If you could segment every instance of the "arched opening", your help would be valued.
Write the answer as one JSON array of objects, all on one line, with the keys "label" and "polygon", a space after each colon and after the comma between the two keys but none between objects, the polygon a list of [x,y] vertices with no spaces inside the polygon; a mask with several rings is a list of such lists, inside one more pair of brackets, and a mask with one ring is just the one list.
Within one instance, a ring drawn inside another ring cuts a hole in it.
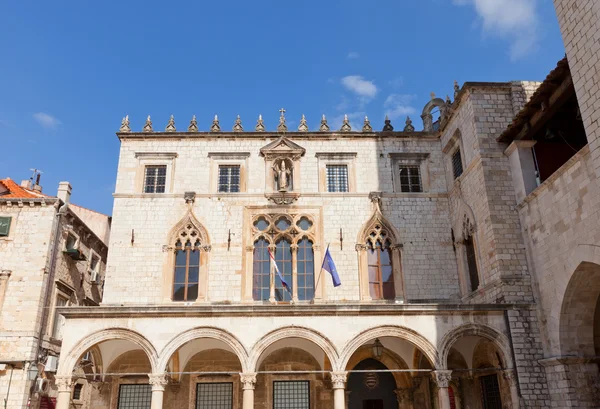
[{"label": "arched opening", "polygon": [[367,358],[356,365],[348,378],[346,391],[348,398],[348,409],[374,409],[393,408],[398,406],[396,392],[397,389],[396,380],[391,372],[384,372],[390,369],[380,361],[373,358]]}]

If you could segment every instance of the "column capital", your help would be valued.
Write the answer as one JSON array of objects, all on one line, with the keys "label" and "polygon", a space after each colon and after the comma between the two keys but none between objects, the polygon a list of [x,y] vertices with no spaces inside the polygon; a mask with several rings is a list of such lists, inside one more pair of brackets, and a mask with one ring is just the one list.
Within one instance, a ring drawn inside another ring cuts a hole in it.
[{"label": "column capital", "polygon": [[58,392],[66,392],[70,393],[73,382],[73,380],[72,376],[56,376],[54,382],[57,387]]},{"label": "column capital", "polygon": [[347,379],[347,372],[330,372],[333,389],[344,389],[345,387],[345,383]]},{"label": "column capital", "polygon": [[242,384],[243,388],[243,390],[254,390],[255,388],[257,374],[255,373],[240,373],[240,380]]},{"label": "column capital", "polygon": [[149,382],[152,386],[152,390],[155,391],[155,390],[160,391],[164,391],[165,387],[168,383],[167,375],[163,374],[149,374]]},{"label": "column capital", "polygon": [[408,403],[412,402],[413,398],[413,393],[414,389],[412,388],[401,388],[394,390],[395,393],[399,404]]},{"label": "column capital", "polygon": [[447,388],[449,387],[449,383],[452,377],[452,371],[450,370],[437,370],[432,372],[432,376],[434,380],[440,388]]}]

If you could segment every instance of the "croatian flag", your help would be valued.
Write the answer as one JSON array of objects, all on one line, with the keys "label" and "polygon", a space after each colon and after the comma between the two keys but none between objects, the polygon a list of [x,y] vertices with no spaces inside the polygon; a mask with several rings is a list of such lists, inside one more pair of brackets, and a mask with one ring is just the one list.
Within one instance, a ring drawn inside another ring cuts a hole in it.
[{"label": "croatian flag", "polygon": [[269,253],[271,265],[274,268],[278,275],[281,281],[284,288],[291,294],[291,292],[290,288],[288,284],[284,279],[278,267],[274,257],[270,249],[268,251]]},{"label": "croatian flag", "polygon": [[321,270],[324,270],[331,274],[333,282],[334,287],[337,287],[341,285],[341,283],[336,267],[332,258],[329,251],[329,246],[326,251]]}]

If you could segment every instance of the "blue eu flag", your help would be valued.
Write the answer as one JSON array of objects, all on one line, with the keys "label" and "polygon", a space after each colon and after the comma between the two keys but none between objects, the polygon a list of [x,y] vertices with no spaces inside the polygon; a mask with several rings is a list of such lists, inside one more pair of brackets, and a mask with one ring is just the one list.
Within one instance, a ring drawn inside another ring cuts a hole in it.
[{"label": "blue eu flag", "polygon": [[329,248],[327,248],[323,262],[322,266],[322,270],[324,270],[330,273],[332,277],[334,287],[337,287],[341,285],[341,283],[336,267],[332,258],[329,251]]}]

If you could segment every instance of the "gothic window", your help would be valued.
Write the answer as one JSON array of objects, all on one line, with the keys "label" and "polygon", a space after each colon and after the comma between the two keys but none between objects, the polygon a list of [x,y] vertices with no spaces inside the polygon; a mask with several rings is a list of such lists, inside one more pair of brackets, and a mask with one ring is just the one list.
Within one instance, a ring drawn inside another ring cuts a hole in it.
[{"label": "gothic window", "polygon": [[195,301],[198,296],[199,273],[200,265],[200,240],[192,236],[183,242],[180,238],[176,243],[175,248],[175,266],[173,292],[173,301]]},{"label": "gothic window", "polygon": [[166,177],[167,165],[162,165],[158,166],[145,166],[144,189],[144,193],[164,193],[166,185]]},{"label": "gothic window", "polygon": [[395,299],[395,290],[391,255],[389,250],[391,243],[387,237],[387,233],[377,224],[372,232],[371,232],[367,241],[368,273],[369,283],[369,294],[372,300],[378,300],[385,299],[390,300]]},{"label": "gothic window", "polygon": [[348,165],[326,165],[327,181],[327,192],[348,192]]},{"label": "gothic window", "polygon": [[420,166],[416,165],[404,165],[400,164],[399,167],[400,182],[401,192],[423,192],[420,170]]},{"label": "gothic window", "polygon": [[218,169],[219,173],[218,178],[218,192],[225,193],[236,193],[240,192],[240,176],[241,174],[239,165],[219,165]]},{"label": "gothic window", "polygon": [[479,278],[476,259],[476,254],[472,237],[468,237],[464,242],[465,248],[465,252],[470,283],[470,287],[471,291],[477,290],[479,286]]},{"label": "gothic window", "polygon": [[457,148],[453,154],[452,153],[452,158],[451,160],[454,179],[458,178],[462,175],[463,171],[462,159],[461,154],[460,148]]},{"label": "gothic window", "polygon": [[[286,302],[312,300],[315,295],[315,277],[314,232],[315,228],[312,218],[307,215],[282,214],[274,215],[254,215],[252,226],[254,239],[252,248],[252,298],[256,301]],[[278,273],[272,265],[269,252],[273,255],[277,267],[288,287],[285,288]]]}]

